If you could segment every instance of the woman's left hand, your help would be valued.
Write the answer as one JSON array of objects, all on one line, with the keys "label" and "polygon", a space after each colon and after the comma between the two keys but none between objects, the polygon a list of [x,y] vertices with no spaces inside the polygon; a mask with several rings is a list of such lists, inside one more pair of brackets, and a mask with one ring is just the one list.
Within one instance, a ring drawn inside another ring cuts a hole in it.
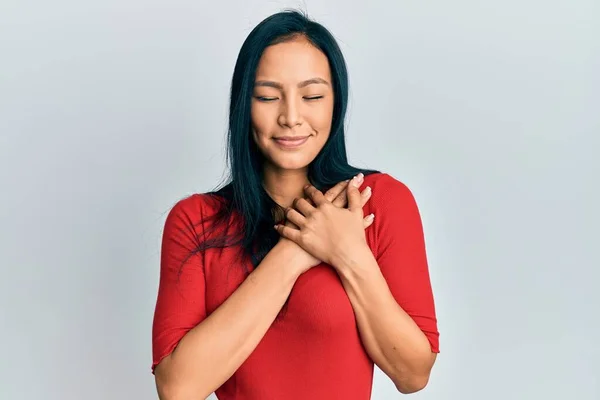
[{"label": "woman's left hand", "polygon": [[368,186],[361,195],[358,188],[360,181],[354,177],[347,186],[348,208],[338,208],[325,198],[322,192],[309,184],[304,190],[315,205],[314,207],[307,199],[295,199],[293,207],[286,208],[286,218],[296,225],[299,229],[279,224],[274,227],[281,236],[293,241],[315,257],[334,267],[344,260],[351,259],[353,252],[368,249],[364,231],[365,225],[371,216],[364,218],[362,209],[366,198],[370,197],[370,190]]}]

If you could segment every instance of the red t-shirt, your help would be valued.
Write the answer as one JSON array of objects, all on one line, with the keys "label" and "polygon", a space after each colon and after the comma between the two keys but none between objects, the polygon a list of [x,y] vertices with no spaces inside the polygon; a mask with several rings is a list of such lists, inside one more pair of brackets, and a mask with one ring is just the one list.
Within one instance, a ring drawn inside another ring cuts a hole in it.
[{"label": "red t-shirt", "polygon": [[[372,389],[373,363],[362,345],[351,304],[334,269],[324,263],[309,270],[298,278],[291,293],[285,317],[274,322],[256,348],[228,381],[215,391],[220,400],[285,400],[328,399],[365,400],[370,398]],[[207,250],[204,257],[189,254],[197,242],[191,228],[202,238],[202,227],[196,223],[216,211],[217,203],[206,195],[196,194],[178,202],[170,212],[165,223],[161,253],[160,282],[153,326],[153,371],[158,362],[172,352],[182,337],[222,304],[244,280],[246,268],[236,263],[238,252],[232,248]],[[432,352],[439,352],[437,323],[427,261],[421,218],[414,198],[408,187],[388,174],[379,173],[366,176],[361,189],[370,185],[374,193],[364,208],[364,215],[375,213],[375,221],[365,232],[368,244],[374,255],[396,301],[413,319],[428,338]]]}]

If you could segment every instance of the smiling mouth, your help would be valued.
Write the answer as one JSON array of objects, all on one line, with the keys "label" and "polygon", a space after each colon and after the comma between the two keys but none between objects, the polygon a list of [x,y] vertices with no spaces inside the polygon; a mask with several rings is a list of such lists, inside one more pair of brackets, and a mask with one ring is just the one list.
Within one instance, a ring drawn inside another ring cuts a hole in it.
[{"label": "smiling mouth", "polygon": [[290,137],[274,138],[275,142],[281,147],[286,148],[294,148],[298,147],[302,145],[308,140],[310,136],[304,136],[302,137]]}]

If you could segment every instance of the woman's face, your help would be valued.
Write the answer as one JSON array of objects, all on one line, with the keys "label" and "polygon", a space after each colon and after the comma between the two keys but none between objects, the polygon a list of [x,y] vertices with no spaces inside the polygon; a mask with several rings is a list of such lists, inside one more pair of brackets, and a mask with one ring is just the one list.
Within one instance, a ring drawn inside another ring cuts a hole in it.
[{"label": "woman's face", "polygon": [[251,117],[253,137],[259,149],[265,157],[268,168],[279,170],[296,170],[305,168],[312,162],[323,147],[329,136],[332,122],[334,95],[332,87],[330,67],[327,57],[304,37],[267,47],[259,61],[251,107]]}]

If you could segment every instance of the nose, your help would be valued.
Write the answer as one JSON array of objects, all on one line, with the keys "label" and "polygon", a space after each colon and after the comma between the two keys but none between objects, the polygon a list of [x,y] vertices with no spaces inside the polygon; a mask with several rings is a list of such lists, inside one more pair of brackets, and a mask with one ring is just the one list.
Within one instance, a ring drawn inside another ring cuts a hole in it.
[{"label": "nose", "polygon": [[289,98],[284,102],[282,102],[282,109],[279,116],[279,123],[284,126],[291,128],[301,124],[302,120],[300,111],[295,99]]}]

